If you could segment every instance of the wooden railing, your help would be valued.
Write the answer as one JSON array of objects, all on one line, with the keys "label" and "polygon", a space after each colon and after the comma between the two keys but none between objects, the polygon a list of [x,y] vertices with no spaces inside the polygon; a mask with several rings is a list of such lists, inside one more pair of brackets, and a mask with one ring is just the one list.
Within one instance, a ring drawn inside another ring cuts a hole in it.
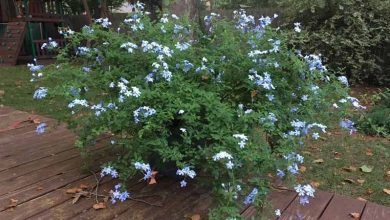
[{"label": "wooden railing", "polygon": [[52,0],[29,0],[29,14],[33,17],[47,17],[56,16],[60,14],[58,12],[59,8],[58,1]]},{"label": "wooden railing", "polygon": [[[48,43],[48,41],[46,40],[35,40],[33,41],[35,48],[35,49],[37,53],[37,57],[40,58],[52,58],[56,56],[57,54],[56,50],[41,49],[41,48],[44,43]],[[64,47],[65,44],[64,39],[53,39],[54,41],[58,43],[58,48],[60,48]]]}]

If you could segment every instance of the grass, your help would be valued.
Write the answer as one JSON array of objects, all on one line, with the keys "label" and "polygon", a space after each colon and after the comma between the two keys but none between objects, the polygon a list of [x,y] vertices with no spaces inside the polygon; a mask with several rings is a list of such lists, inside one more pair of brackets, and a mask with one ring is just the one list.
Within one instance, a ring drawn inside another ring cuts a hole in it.
[{"label": "grass", "polygon": [[[354,198],[362,198],[383,205],[390,206],[390,196],[383,191],[384,188],[390,189],[390,174],[386,173],[390,171],[390,140],[383,138],[378,138],[370,137],[360,134],[355,134],[349,137],[349,134],[335,131],[331,133],[321,141],[309,143],[301,152],[305,157],[305,164],[306,170],[300,177],[302,182],[308,182],[315,185],[319,184],[318,188],[325,191],[329,191]],[[364,165],[373,167],[371,172],[364,172],[359,168]],[[321,163],[317,162],[320,158],[324,161]]]},{"label": "grass", "polygon": [[65,114],[65,106],[60,104],[59,100],[40,100],[38,101],[33,99],[33,94],[35,90],[40,86],[31,82],[30,83],[31,74],[27,67],[23,65],[24,66],[6,67],[0,67],[0,90],[4,91],[4,95],[0,95],[0,105],[10,106],[15,108],[21,110],[34,114],[38,114],[47,116],[58,119],[62,118]]},{"label": "grass", "polygon": [[[390,189],[390,176],[385,175],[390,169],[390,143],[388,139],[370,137],[359,134],[351,136],[336,131],[328,133],[330,134],[319,141],[309,143],[301,152],[305,157],[305,164],[306,170],[300,177],[300,181],[319,184],[318,188],[320,189],[355,198],[361,197],[370,201],[385,205],[390,206],[390,196],[383,191],[384,188]],[[57,119],[62,118],[65,113],[66,106],[59,104],[61,100],[32,100],[33,92],[39,87],[30,81],[30,73],[25,66],[0,68],[0,90],[4,90],[4,95],[0,96],[0,105],[12,106],[17,109],[37,114],[45,115]],[[362,172],[359,168],[364,165],[373,166],[373,170],[368,173]],[[317,163],[313,161],[318,159],[322,159],[323,163]]]}]

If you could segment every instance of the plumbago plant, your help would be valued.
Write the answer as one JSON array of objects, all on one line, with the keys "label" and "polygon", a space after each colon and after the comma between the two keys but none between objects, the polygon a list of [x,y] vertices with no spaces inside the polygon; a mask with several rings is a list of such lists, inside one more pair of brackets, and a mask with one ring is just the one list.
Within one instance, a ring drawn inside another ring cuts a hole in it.
[{"label": "plumbago plant", "polygon": [[[360,107],[358,101],[347,95],[346,78],[337,78],[327,71],[319,56],[302,54],[288,49],[286,45],[286,31],[269,27],[272,17],[263,17],[256,19],[242,11],[235,11],[234,20],[226,20],[213,13],[205,17],[202,28],[187,19],[165,14],[155,23],[142,10],[142,4],[137,4],[138,10],[130,15],[117,29],[113,29],[108,19],[98,19],[93,26],[85,26],[80,33],[65,33],[67,44],[59,56],[60,64],[54,68],[45,68],[37,63],[29,65],[34,81],[54,81],[59,83],[49,88],[41,87],[34,94],[35,99],[62,97],[69,109],[69,116],[66,120],[79,136],[76,146],[85,151],[102,134],[111,134],[111,146],[122,150],[117,160],[107,162],[100,175],[122,179],[122,184],[115,187],[111,196],[113,203],[131,198],[132,192],[126,191],[126,181],[140,173],[146,182],[156,179],[156,173],[176,176],[179,186],[184,187],[202,182],[213,189],[217,206],[208,213],[211,219],[230,219],[239,218],[239,210],[244,205],[253,204],[262,206],[270,187],[270,176],[283,179],[293,185],[294,176],[299,173],[299,166],[305,159],[295,151],[308,139],[318,139],[326,130],[327,126],[321,121],[324,117],[348,119],[347,108],[353,105]],[[303,205],[308,203],[315,190],[309,185],[294,185]],[[38,133],[44,133],[45,126],[40,125]],[[48,42],[49,47],[56,44]]]}]

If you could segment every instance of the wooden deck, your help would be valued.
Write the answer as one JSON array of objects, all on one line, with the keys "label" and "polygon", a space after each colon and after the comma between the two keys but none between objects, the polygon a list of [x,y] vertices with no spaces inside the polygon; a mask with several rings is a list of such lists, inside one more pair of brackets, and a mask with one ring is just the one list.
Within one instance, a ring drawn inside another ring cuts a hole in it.
[{"label": "wooden deck", "polygon": [[[88,172],[83,172],[84,160],[73,144],[75,136],[62,125],[56,125],[54,120],[39,116],[33,116],[49,125],[49,129],[44,135],[36,135],[35,130],[36,125],[29,118],[30,114],[5,107],[0,107],[0,220],[35,219],[151,219],[188,219],[198,213],[202,219],[207,219],[207,211],[212,202],[209,191],[199,188],[180,188],[178,181],[164,178],[158,180],[158,184],[150,185],[139,183],[137,179],[130,181],[132,196],[144,199],[143,200],[162,207],[153,206],[133,200],[111,205],[109,201],[105,209],[96,210],[92,207],[96,202],[94,197],[89,198],[83,197],[73,204],[73,194],[66,194],[66,190],[83,185],[91,187],[96,185],[95,176]],[[261,216],[267,219],[275,219],[274,210],[279,208],[282,212],[282,216],[278,219],[313,219],[330,220],[353,219],[349,213],[359,213],[361,220],[390,220],[390,208],[368,202],[364,202],[324,192],[318,192],[315,199],[308,205],[300,206],[295,192],[285,190],[272,192],[268,200],[270,206],[262,210]],[[102,160],[102,152],[108,152],[107,140],[102,137],[92,149],[95,157],[89,169],[97,171]],[[107,195],[116,182],[107,178],[102,180],[99,185],[99,194]],[[241,214],[247,219],[258,219],[257,211],[252,207],[245,207]]]}]

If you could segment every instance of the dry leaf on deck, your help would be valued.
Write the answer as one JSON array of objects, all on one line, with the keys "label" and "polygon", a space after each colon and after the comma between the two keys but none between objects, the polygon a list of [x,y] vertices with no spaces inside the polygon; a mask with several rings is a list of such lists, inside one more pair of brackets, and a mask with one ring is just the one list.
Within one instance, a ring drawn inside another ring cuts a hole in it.
[{"label": "dry leaf on deck", "polygon": [[43,187],[37,187],[37,189],[38,191],[43,190]]},{"label": "dry leaf on deck", "polygon": [[93,207],[95,210],[104,209],[106,208],[106,206],[103,202],[99,202],[101,203],[94,204]]},{"label": "dry leaf on deck", "polygon": [[159,173],[156,171],[152,171],[152,174],[150,178],[149,185],[154,184],[158,183],[157,182],[156,179],[156,175]]},{"label": "dry leaf on deck", "polygon": [[193,215],[191,216],[191,220],[201,220],[201,216],[198,214]]},{"label": "dry leaf on deck", "polygon": [[360,213],[357,213],[356,212],[348,214],[353,218],[355,219],[359,219],[360,217]]},{"label": "dry leaf on deck", "polygon": [[18,202],[18,200],[14,199],[10,199],[11,204],[7,206],[10,208],[15,207],[16,207]]},{"label": "dry leaf on deck", "polygon": [[386,189],[386,188],[382,190],[388,195],[390,195],[390,189]]},{"label": "dry leaf on deck", "polygon": [[79,187],[84,190],[84,189],[88,189],[89,188],[88,185],[84,184],[81,183]]},{"label": "dry leaf on deck", "polygon": [[79,188],[75,187],[77,188],[71,188],[66,190],[66,193],[69,194],[73,194],[83,191],[81,190],[83,189]]}]

